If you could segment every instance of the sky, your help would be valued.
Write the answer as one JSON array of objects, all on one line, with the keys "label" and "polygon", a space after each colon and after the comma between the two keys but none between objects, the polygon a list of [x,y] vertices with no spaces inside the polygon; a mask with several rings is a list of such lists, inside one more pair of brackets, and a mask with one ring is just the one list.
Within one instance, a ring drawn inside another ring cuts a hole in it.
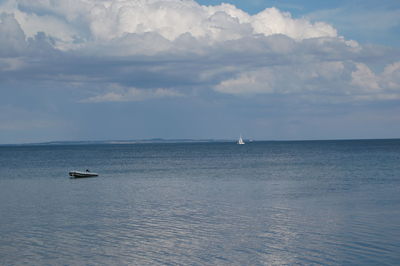
[{"label": "sky", "polygon": [[357,138],[400,138],[400,2],[396,0],[301,1],[297,0],[246,1],[184,0],[0,0],[0,144],[89,140],[124,140],[158,138],[175,139],[236,139],[239,135],[256,140],[350,139]]}]

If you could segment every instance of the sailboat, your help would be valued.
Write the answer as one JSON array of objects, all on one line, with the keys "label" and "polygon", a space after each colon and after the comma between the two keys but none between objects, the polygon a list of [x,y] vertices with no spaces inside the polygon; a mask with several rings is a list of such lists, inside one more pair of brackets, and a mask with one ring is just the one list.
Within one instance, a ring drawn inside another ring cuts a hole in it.
[{"label": "sailboat", "polygon": [[242,145],[245,144],[245,143],[242,138],[242,137],[241,135],[237,143],[238,144]]}]

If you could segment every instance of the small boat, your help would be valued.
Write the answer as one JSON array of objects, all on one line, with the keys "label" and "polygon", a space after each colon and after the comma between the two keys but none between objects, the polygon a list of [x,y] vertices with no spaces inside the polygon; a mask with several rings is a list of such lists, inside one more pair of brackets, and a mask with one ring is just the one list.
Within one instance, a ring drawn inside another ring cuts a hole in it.
[{"label": "small boat", "polygon": [[69,172],[69,174],[71,177],[72,178],[82,178],[93,177],[97,177],[98,175],[97,173],[91,172],[88,170],[84,171],[73,171]]},{"label": "small boat", "polygon": [[241,135],[237,143],[238,144],[242,145],[245,144],[245,143],[242,138],[242,137]]}]

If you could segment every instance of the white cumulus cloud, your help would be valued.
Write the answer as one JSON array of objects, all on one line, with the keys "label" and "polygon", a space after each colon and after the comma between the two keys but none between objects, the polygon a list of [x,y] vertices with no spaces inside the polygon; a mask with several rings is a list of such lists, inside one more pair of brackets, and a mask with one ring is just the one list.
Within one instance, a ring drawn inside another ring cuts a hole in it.
[{"label": "white cumulus cloud", "polygon": [[[101,43],[125,37],[129,34],[155,33],[172,42],[184,34],[189,34],[195,38],[209,44],[229,40],[234,40],[259,34],[265,36],[277,34],[283,34],[297,40],[322,37],[337,37],[337,32],[333,27],[323,22],[313,23],[305,19],[293,19],[289,13],[283,12],[275,8],[268,8],[256,15],[251,15],[229,4],[224,4],[213,6],[203,6],[192,0],[59,0],[39,0],[35,1],[25,0],[8,0],[0,6],[0,12],[13,13],[27,37],[33,37],[39,32],[43,32],[55,40],[57,47],[64,50],[76,49],[85,44]],[[138,46],[132,40],[131,46]]]},{"label": "white cumulus cloud", "polygon": [[256,15],[251,17],[251,22],[254,32],[266,35],[266,36],[274,34],[283,34],[288,36],[294,39],[299,40],[310,38],[327,37],[337,37],[337,31],[333,27],[326,23],[322,22],[312,23],[305,19],[293,19],[290,14],[286,12],[282,12],[275,8],[268,8]]}]

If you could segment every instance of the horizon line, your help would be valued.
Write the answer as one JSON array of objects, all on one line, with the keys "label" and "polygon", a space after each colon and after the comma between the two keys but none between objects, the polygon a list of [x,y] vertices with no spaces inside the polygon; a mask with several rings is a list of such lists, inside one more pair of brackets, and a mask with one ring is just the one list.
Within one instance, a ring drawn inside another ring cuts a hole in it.
[{"label": "horizon line", "polygon": [[[238,139],[229,138],[225,139],[215,138],[201,138],[197,139],[193,138],[150,138],[146,139],[133,139],[123,140],[119,139],[103,140],[60,140],[50,141],[34,142],[12,143],[0,143],[0,146],[20,146],[59,145],[93,145],[97,144],[112,145],[142,144],[159,143],[192,143],[201,142],[205,143],[218,142],[236,142]],[[400,137],[390,137],[386,138],[353,138],[311,139],[260,139],[244,138],[248,142],[289,142],[312,141],[337,141],[380,140],[399,140]]]}]

